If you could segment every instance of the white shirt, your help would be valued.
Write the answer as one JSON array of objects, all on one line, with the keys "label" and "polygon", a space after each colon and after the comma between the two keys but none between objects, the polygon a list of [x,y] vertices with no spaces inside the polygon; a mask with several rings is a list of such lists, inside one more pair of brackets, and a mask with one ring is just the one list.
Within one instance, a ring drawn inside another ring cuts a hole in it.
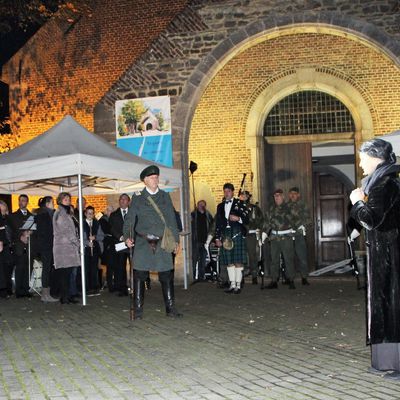
[{"label": "white shirt", "polygon": [[154,195],[157,193],[158,193],[159,189],[157,186],[157,190],[154,192],[153,192],[146,186],[145,188],[149,194]]},{"label": "white shirt", "polygon": [[233,202],[233,199],[229,200],[227,200],[226,199],[224,208],[225,212],[225,217],[229,222],[229,217]]},{"label": "white shirt", "polygon": [[123,218],[123,220],[128,212],[128,208],[122,209],[121,207],[121,213]]}]

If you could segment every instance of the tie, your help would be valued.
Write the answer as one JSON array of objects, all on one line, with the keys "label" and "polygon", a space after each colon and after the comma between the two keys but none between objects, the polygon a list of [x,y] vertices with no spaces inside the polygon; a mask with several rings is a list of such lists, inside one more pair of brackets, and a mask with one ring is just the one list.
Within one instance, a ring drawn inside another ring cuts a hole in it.
[{"label": "tie", "polygon": [[125,208],[123,211],[123,219],[125,219],[127,212],[127,211]]},{"label": "tie", "polygon": [[232,200],[226,200],[225,203],[228,204],[232,202]]},{"label": "tie", "polygon": [[27,211],[26,210],[22,210],[23,215],[26,216],[27,215]]}]

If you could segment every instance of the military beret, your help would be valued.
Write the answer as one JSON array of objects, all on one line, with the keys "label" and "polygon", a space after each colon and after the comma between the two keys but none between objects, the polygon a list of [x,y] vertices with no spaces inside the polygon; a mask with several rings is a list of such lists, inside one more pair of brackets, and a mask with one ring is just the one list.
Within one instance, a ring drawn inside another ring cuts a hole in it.
[{"label": "military beret", "polygon": [[140,172],[140,177],[141,181],[144,181],[144,178],[148,176],[155,175],[159,175],[160,173],[159,167],[158,167],[155,165],[151,165],[142,170],[141,174]]},{"label": "military beret", "polygon": [[280,193],[278,194],[283,194],[283,190],[279,188],[277,189],[273,192],[274,195]]},{"label": "military beret", "polygon": [[300,192],[298,187],[293,187],[289,189],[289,192],[295,192],[299,193]]},{"label": "military beret", "polygon": [[225,189],[229,189],[233,191],[234,191],[234,185],[230,183],[225,183],[223,187],[224,191]]}]

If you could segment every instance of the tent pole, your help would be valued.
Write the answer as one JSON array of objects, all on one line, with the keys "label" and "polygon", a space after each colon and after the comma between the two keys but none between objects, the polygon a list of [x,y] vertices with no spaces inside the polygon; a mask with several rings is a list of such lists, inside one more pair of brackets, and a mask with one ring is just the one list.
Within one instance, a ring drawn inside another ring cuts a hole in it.
[{"label": "tent pole", "polygon": [[85,276],[85,269],[84,254],[83,231],[83,211],[82,204],[83,206],[82,199],[82,178],[81,174],[78,174],[78,187],[79,209],[79,225],[80,247],[81,269],[82,294],[82,302],[83,306],[86,306],[86,297]]},{"label": "tent pole", "polygon": [[[184,270],[184,289],[187,290],[188,288],[188,281],[187,254],[187,246],[188,236],[186,235],[184,236],[183,237],[183,243],[182,250],[183,260],[184,266],[183,264]],[[184,205],[183,198],[183,190],[182,185],[179,190],[180,190],[180,194],[181,212],[181,217],[183,221],[183,224],[185,220],[186,219],[182,218],[183,214]],[[183,227],[183,231],[185,231],[185,227]]]}]

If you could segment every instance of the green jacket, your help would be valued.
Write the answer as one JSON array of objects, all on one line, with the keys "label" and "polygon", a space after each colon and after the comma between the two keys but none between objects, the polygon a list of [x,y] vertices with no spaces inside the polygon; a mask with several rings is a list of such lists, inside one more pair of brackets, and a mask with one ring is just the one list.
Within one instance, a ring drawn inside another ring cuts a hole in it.
[{"label": "green jacket", "polygon": [[295,219],[287,202],[285,202],[278,206],[274,204],[270,206],[266,214],[265,225],[265,232],[269,233],[271,229],[272,230],[278,231],[282,230],[286,230],[291,228],[294,229],[295,223]]},{"label": "green jacket", "polygon": [[256,229],[262,230],[264,226],[264,216],[261,210],[257,205],[248,203],[247,206],[249,210],[249,222],[246,226],[247,230],[258,230]]},{"label": "green jacket", "polygon": [[290,209],[294,219],[294,224],[293,229],[296,230],[296,234],[303,235],[303,231],[298,229],[303,225],[305,229],[311,228],[312,224],[308,210],[304,202],[300,200],[296,202],[290,202],[287,203]]},{"label": "green jacket", "polygon": [[[154,253],[148,242],[142,235],[151,234],[157,236],[162,237],[164,229],[164,225],[160,217],[152,205],[147,199],[151,194],[145,189],[133,195],[129,209],[124,221],[123,234],[125,239],[131,236],[130,232],[133,231],[135,241],[133,259],[133,263],[134,269],[148,271],[165,271],[173,269],[172,258],[171,254],[164,251],[160,248],[161,238],[158,243]],[[156,194],[151,196],[164,216],[167,226],[171,229],[175,237],[176,242],[179,243],[178,229],[174,210],[170,196],[165,191],[159,190]]]}]

